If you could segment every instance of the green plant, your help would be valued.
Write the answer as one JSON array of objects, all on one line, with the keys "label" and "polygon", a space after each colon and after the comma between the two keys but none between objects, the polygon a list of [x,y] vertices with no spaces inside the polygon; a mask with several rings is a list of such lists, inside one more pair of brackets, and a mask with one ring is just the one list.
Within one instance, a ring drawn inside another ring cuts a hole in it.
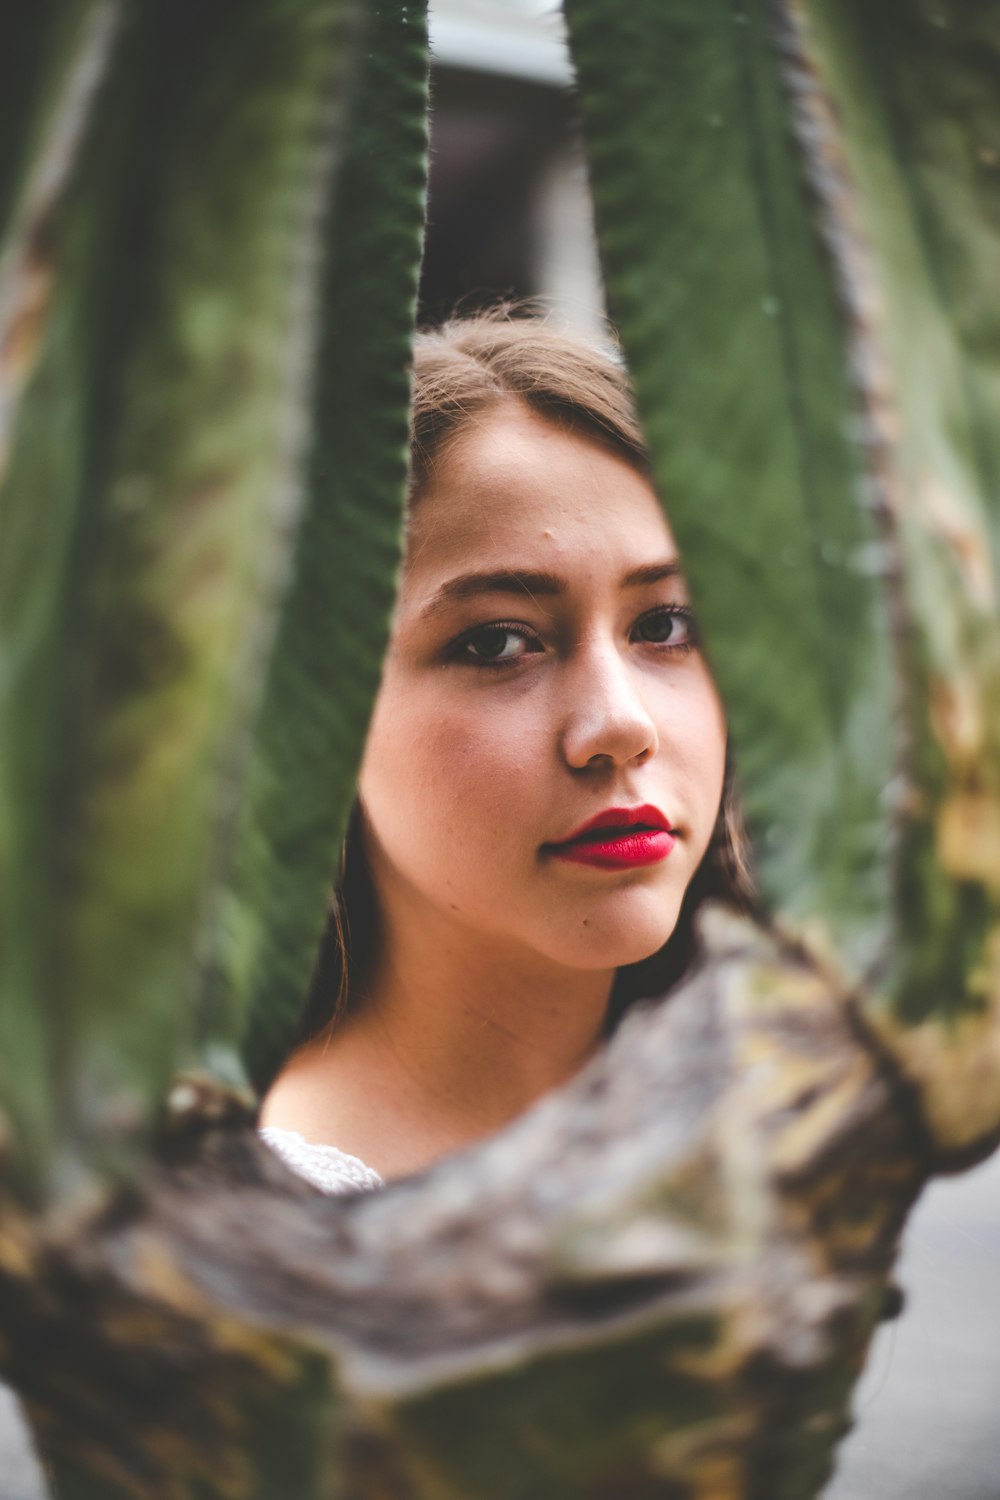
[{"label": "green plant", "polygon": [[319,1202],[256,1142],[243,1066],[264,1077],[286,1044],[310,964],[387,635],[404,475],[406,361],[420,236],[425,67],[420,7],[348,0],[47,0],[7,21],[0,56],[0,710],[0,1084],[9,1140],[0,1250],[0,1363],[24,1394],[62,1496],[690,1494],[804,1498],[822,1483],[885,1288],[904,1215],[928,1175],[982,1155],[1000,1134],[996,910],[998,891],[998,627],[994,583],[999,438],[989,417],[1000,349],[990,283],[1000,226],[999,20],[972,0],[633,0],[567,0],[606,271],[662,493],[686,560],[730,722],[764,893],[756,922],[706,914],[706,963],[663,1008],[630,1018],[592,1070],[493,1142],[370,1200]]}]

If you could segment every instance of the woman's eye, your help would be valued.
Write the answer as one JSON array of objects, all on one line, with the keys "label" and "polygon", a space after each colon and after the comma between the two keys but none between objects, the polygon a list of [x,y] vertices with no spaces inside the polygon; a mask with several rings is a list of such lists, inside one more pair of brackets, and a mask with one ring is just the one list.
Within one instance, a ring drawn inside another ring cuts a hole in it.
[{"label": "woman's eye", "polygon": [[461,640],[459,653],[460,659],[479,665],[505,664],[520,659],[538,645],[522,628],[497,623],[477,628],[469,633]]},{"label": "woman's eye", "polygon": [[638,621],[635,629],[638,639],[646,643],[667,645],[678,648],[690,648],[695,642],[695,628],[691,610],[681,605],[654,611]]}]

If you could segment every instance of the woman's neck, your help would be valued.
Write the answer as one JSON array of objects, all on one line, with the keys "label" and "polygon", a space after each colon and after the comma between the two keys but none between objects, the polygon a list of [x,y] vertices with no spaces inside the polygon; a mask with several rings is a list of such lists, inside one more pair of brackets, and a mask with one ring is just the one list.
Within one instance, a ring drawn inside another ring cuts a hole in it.
[{"label": "woman's neck", "polygon": [[600,1044],[614,972],[567,970],[532,954],[511,953],[508,943],[485,944],[481,934],[400,912],[381,934],[378,963],[352,1013],[329,1038],[312,1043],[294,1057],[266,1100],[262,1123],[296,1129],[308,1139],[352,1152],[386,1177],[404,1175],[503,1127],[538,1099],[573,1076]]}]

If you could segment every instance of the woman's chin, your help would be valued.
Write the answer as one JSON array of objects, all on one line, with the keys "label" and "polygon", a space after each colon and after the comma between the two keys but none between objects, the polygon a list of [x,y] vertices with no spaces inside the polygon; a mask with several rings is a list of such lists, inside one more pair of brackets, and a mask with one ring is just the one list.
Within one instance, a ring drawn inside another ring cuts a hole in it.
[{"label": "woman's chin", "polygon": [[611,970],[637,964],[653,956],[669,941],[675,929],[676,921],[664,922],[662,910],[657,921],[616,930],[588,921],[585,928],[568,935],[559,957],[567,966],[595,970]]}]

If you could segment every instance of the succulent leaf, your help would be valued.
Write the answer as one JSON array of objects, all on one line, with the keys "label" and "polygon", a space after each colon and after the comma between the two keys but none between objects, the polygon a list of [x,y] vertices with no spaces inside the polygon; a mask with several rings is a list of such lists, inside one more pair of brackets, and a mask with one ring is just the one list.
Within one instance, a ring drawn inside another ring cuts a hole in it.
[{"label": "succulent leaf", "polygon": [[[41,234],[48,294],[10,416],[9,461],[0,502],[4,530],[2,632],[4,746],[0,763],[0,868],[3,874],[5,1104],[38,1162],[60,1138],[64,1163],[147,1119],[173,1068],[196,1057],[237,1075],[244,1011],[205,1003],[207,976],[217,975],[220,892],[232,878],[237,817],[271,774],[265,749],[246,788],[259,712],[282,778],[286,741],[315,746],[315,694],[299,705],[287,681],[346,648],[336,631],[369,629],[363,668],[347,683],[319,754],[332,813],[318,806],[307,859],[314,905],[275,887],[251,919],[252,952],[288,945],[283,921],[315,938],[323,917],[319,867],[329,879],[382,654],[398,549],[407,399],[405,372],[422,214],[424,70],[420,8],[363,7],[360,0],[225,0],[207,10],[192,0],[160,0],[129,12],[112,36],[114,5],[65,6],[64,23],[38,44],[40,91],[54,124],[28,141],[23,192],[8,216],[7,255],[16,257],[32,183],[79,85],[80,57],[103,21],[109,39],[88,95],[63,133],[62,180]],[[359,271],[363,222],[337,195],[358,63],[375,28],[398,36],[411,68],[396,94],[406,158],[392,163],[391,260],[373,298],[341,282]],[[340,511],[327,476],[343,474],[338,438],[354,424],[354,453],[373,454],[370,485]],[[365,355],[384,374],[379,388],[349,379]],[[303,617],[302,599],[330,586],[318,618]],[[311,957],[293,943],[302,995]],[[318,789],[296,781],[305,805]]]},{"label": "succulent leaf", "polygon": [[892,767],[888,623],[877,576],[881,564],[874,523],[864,504],[861,451],[851,435],[857,409],[845,358],[843,318],[789,129],[787,100],[768,5],[645,0],[613,10],[595,0],[568,0],[566,7],[580,87],[601,247],[611,306],[631,370],[662,500],[685,562],[714,672],[724,697],[764,895],[788,922],[808,927],[855,975],[865,973],[885,950],[890,903],[889,810],[882,795]]},{"label": "succulent leaf", "polygon": [[237,879],[226,890],[220,969],[222,989],[245,1024],[245,1052],[252,1077],[266,1083],[288,1051],[319,945],[354,791],[370,710],[381,674],[401,557],[408,440],[409,364],[426,187],[427,101],[426,16],[420,5],[371,5],[334,211],[337,233],[324,273],[322,331],[313,404],[308,500],[296,546],[294,572],[274,651],[238,831]]},{"label": "succulent leaf", "polygon": [[997,81],[1000,23],[989,9],[969,3],[845,5],[828,0],[648,0],[610,13],[596,0],[567,0],[610,300],[623,337],[666,511],[680,542],[727,713],[754,840],[764,905],[869,996],[868,1009],[919,1086],[934,1139],[945,1154],[984,1143],[1000,1126],[1000,974],[997,919],[1000,879],[1000,644],[994,579],[1000,450],[994,411],[1000,358],[992,283],[1000,241]]}]

